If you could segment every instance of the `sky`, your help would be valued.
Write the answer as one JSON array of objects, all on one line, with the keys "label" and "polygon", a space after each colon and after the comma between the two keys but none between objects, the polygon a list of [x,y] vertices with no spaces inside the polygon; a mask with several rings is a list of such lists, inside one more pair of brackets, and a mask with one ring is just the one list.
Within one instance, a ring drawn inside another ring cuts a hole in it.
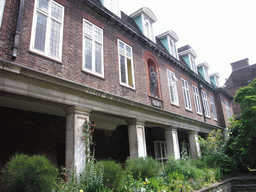
[{"label": "sky", "polygon": [[178,35],[179,40],[176,44],[177,48],[181,47],[188,44],[196,52],[197,56],[195,60],[196,64],[206,62],[210,65],[209,74],[219,71],[220,77],[220,85],[222,86],[231,73],[232,72],[230,64],[231,63],[247,58],[249,59],[249,64],[251,65],[256,63],[256,0],[146,0],[119,0],[119,6],[120,10],[129,15],[143,7],[148,7],[155,15],[157,20],[153,25],[155,37],[167,31],[172,30]]}]

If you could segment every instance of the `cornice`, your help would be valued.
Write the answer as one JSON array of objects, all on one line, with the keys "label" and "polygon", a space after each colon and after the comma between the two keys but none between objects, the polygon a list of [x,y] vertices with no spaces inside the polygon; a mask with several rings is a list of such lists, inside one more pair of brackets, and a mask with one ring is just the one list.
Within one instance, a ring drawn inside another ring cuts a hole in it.
[{"label": "cornice", "polygon": [[49,83],[53,85],[67,89],[72,89],[72,93],[76,91],[96,97],[106,99],[110,101],[116,102],[144,110],[150,113],[154,113],[162,115],[175,120],[185,122],[189,124],[193,123],[210,129],[220,129],[221,127],[210,124],[190,118],[185,116],[161,109],[135,101],[110,93],[94,88],[69,80],[49,74],[24,66],[11,62],[5,61],[0,59],[0,66],[6,66],[8,69],[12,68],[19,69],[19,72],[4,69],[4,68],[0,67],[0,72],[2,70],[10,72],[17,75],[21,75],[25,77],[31,78],[35,80],[39,80],[41,82]]}]

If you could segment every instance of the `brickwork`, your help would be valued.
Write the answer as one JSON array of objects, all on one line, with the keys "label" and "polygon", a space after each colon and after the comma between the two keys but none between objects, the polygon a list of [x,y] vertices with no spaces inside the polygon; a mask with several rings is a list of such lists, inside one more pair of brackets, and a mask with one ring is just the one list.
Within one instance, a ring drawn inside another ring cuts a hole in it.
[{"label": "brickwork", "polygon": [[[204,122],[204,116],[196,113],[193,93],[192,84],[198,86],[197,80],[176,65],[159,55],[150,49],[145,47],[140,41],[136,40],[130,35],[124,32],[113,24],[110,24],[106,19],[91,11],[88,7],[70,0],[58,0],[56,1],[65,7],[62,58],[61,62],[56,61],[41,55],[30,50],[31,33],[34,10],[34,0],[25,0],[21,29],[20,44],[16,60],[11,60],[11,55],[19,4],[19,0],[6,0],[6,6],[4,15],[2,28],[0,30],[0,59],[14,62],[18,64],[31,68],[38,71],[52,75],[100,90],[151,106],[149,95],[149,80],[147,72],[147,63],[145,54],[152,54],[157,61],[160,98],[163,102],[163,109],[184,116]],[[97,26],[103,30],[104,73],[104,78],[89,73],[82,70],[83,38],[83,18]],[[128,88],[124,86],[120,85],[119,74],[118,47],[116,42],[119,39],[133,48],[133,59],[135,82],[135,89]],[[179,106],[171,104],[166,69],[167,68],[174,72],[178,80],[177,83],[179,102]],[[192,108],[192,111],[185,110],[184,99],[182,89],[181,78],[187,80],[189,85],[189,90]],[[210,109],[210,102],[209,95],[214,95],[214,92],[205,85],[204,89],[207,94],[209,107]],[[211,111],[211,118],[206,118],[206,123],[217,125],[222,125],[215,120],[214,122]],[[219,102],[216,100],[215,105]]]}]

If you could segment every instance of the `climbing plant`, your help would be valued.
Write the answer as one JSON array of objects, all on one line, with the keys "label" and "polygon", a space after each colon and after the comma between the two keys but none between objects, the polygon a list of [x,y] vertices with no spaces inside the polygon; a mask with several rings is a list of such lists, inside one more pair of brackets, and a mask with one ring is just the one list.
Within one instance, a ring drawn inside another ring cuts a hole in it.
[{"label": "climbing plant", "polygon": [[95,126],[96,126],[92,120],[90,121],[85,120],[84,124],[83,125],[83,132],[84,134],[82,138],[84,142],[85,146],[85,152],[86,162],[89,162],[91,159],[91,152],[90,147],[93,143],[93,134]]}]

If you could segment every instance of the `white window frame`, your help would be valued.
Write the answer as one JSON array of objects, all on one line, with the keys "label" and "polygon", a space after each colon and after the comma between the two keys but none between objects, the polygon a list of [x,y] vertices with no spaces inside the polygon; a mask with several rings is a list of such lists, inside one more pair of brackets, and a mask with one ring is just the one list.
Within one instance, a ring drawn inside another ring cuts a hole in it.
[{"label": "white window frame", "polygon": [[211,95],[209,95],[210,99],[211,110],[213,115],[213,119],[216,120],[217,120],[217,115],[216,108],[215,104],[214,99]]},{"label": "white window frame", "polygon": [[[155,157],[156,160],[166,160],[167,158],[166,142],[164,141],[154,141]],[[160,146],[160,155],[158,152],[157,144],[161,145]]]},{"label": "white window frame", "polygon": [[[63,36],[64,16],[65,7],[56,2],[52,0],[48,0],[49,2],[48,14],[45,10],[42,10],[36,7],[38,7],[39,0],[35,0],[34,10],[33,21],[31,36],[30,49],[32,51],[40,54],[58,61],[60,61],[62,60],[62,56]],[[34,47],[36,34],[37,22],[38,14],[41,14],[47,17],[47,22],[46,29],[44,51],[37,49]],[[51,55],[50,52],[50,41],[51,37],[52,21],[54,21],[60,24],[61,25],[59,35],[58,50],[57,50],[59,54],[58,56]],[[62,8],[62,16],[61,14],[62,19],[60,20],[59,20],[55,18],[50,14],[52,10],[52,4],[54,4]]]},{"label": "white window frame", "polygon": [[178,94],[177,87],[177,81],[178,81],[174,73],[168,69],[167,70],[167,76],[169,88],[170,96],[171,103],[174,104],[178,106],[179,104]]},{"label": "white window frame", "polygon": [[203,104],[205,116],[209,118],[210,118],[210,113],[208,101],[206,92],[202,91],[201,90]]},{"label": "white window frame", "polygon": [[183,94],[185,105],[185,109],[192,111],[192,108],[190,96],[188,82],[186,80],[182,79],[181,78],[182,84]]},{"label": "white window frame", "polygon": [[[99,76],[103,78],[104,76],[104,67],[103,48],[103,30],[97,26],[85,19],[83,19],[83,61],[82,70],[89,73]],[[86,67],[86,60],[85,53],[86,49],[85,48],[86,44],[85,40],[86,38],[90,40],[91,40],[92,44],[91,45],[91,68]],[[96,60],[96,44],[100,45],[101,47],[101,51],[100,49],[101,54],[99,60],[100,58],[100,66],[101,72],[97,71]],[[91,34],[86,33],[86,25],[89,25],[91,28]],[[101,36],[98,40],[96,37],[97,31],[101,33]]]},{"label": "white window frame", "polygon": [[199,91],[197,87],[193,85],[192,86],[193,92],[195,104],[196,112],[201,115],[202,115],[202,109],[200,100]]},{"label": "white window frame", "polygon": [[0,0],[0,28],[1,28],[3,16],[4,13],[5,3],[6,0]]},{"label": "white window frame", "polygon": [[153,34],[153,30],[152,23],[148,17],[147,17],[143,14],[142,18],[143,32],[145,36],[154,42],[155,42],[154,36]]},{"label": "white window frame", "polygon": [[190,54],[189,53],[189,57],[191,66],[191,70],[198,74],[197,68],[195,62],[195,57]]},{"label": "white window frame", "polygon": [[[133,58],[133,54],[132,47],[122,41],[118,39],[117,41],[118,51],[119,69],[119,76],[120,84],[127,87],[134,89],[135,89],[135,78],[134,73]],[[123,56],[125,61],[125,76],[126,82],[123,82],[122,79],[122,75],[121,64],[120,59],[121,61],[121,56]],[[129,85],[129,80],[128,73],[130,70],[132,77],[132,84],[134,85]],[[130,59],[131,61],[131,68],[129,71],[128,68],[127,63],[127,59]],[[123,53],[119,45],[120,43],[124,44],[124,51]],[[127,49],[128,47],[131,51],[131,55],[129,56],[128,52],[126,51]]]},{"label": "white window frame", "polygon": [[178,55],[177,51],[176,44],[173,39],[169,37],[169,44],[170,54],[176,58],[177,59],[178,59]]},{"label": "white window frame", "polygon": [[225,106],[227,113],[227,117],[230,118],[232,117],[229,103],[228,102],[224,100]]}]

